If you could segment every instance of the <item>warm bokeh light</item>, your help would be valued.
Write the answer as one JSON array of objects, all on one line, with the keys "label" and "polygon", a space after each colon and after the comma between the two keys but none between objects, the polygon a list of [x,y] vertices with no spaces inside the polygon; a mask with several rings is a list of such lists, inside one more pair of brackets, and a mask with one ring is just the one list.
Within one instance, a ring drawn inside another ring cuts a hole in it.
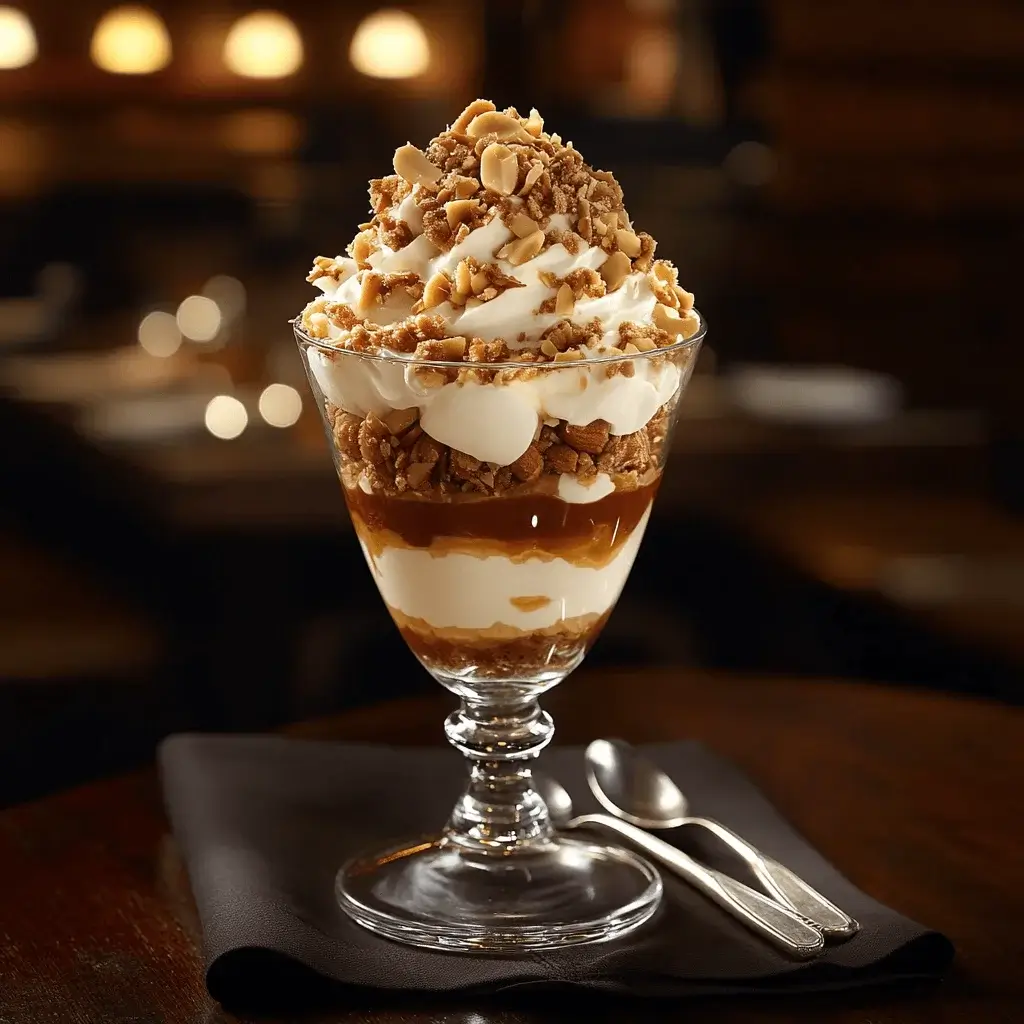
[{"label": "warm bokeh light", "polygon": [[182,345],[182,334],[177,324],[175,316],[167,312],[153,311],[146,315],[140,322],[137,335],[140,346],[151,355],[164,358],[174,355]]},{"label": "warm bokeh light", "polygon": [[239,19],[230,29],[224,45],[224,60],[230,70],[241,76],[255,78],[279,78],[294,74],[302,64],[304,55],[302,39],[294,23],[280,12],[266,10],[251,13]]},{"label": "warm bokeh light", "polygon": [[219,395],[210,400],[206,407],[204,418],[205,427],[214,436],[223,440],[230,440],[242,435],[248,424],[248,415],[243,403],[233,396]]},{"label": "warm bokeh light", "polygon": [[359,25],[352,39],[349,52],[350,60],[356,70],[370,77],[392,79],[414,77],[426,71],[430,62],[429,42],[421,24],[412,14],[398,10],[380,10],[366,17]]},{"label": "warm bokeh light", "polygon": [[183,300],[177,310],[176,319],[177,325],[183,335],[192,341],[205,342],[213,340],[219,332],[222,321],[222,315],[219,307],[213,299],[202,295],[192,295]]},{"label": "warm bokeh light", "polygon": [[237,319],[243,315],[245,311],[247,298],[245,287],[241,281],[231,275],[216,275],[208,280],[202,290],[202,295],[213,301],[218,307],[224,322],[228,323]]},{"label": "warm bokeh light", "polygon": [[8,70],[23,67],[33,62],[38,54],[38,45],[31,21],[25,13],[15,7],[0,5],[0,69]]},{"label": "warm bokeh light", "polygon": [[90,51],[93,62],[103,70],[117,74],[146,74],[155,72],[167,66],[171,58],[171,41],[165,25],[159,16],[148,7],[129,5],[110,10],[100,19],[93,34]]},{"label": "warm bokeh light", "polygon": [[280,428],[290,427],[298,421],[302,410],[302,399],[300,394],[295,388],[283,383],[272,383],[263,390],[258,401],[259,413],[269,425]]}]

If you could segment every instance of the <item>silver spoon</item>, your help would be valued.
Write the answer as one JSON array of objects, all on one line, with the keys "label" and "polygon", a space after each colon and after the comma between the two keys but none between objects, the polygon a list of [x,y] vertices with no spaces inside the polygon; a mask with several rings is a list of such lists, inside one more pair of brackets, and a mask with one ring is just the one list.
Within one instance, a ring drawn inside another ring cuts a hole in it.
[{"label": "silver spoon", "polygon": [[861,928],[854,919],[837,907],[788,868],[762,853],[727,827],[712,819],[687,816],[688,805],[684,795],[669,776],[624,741],[600,739],[592,742],[586,750],[587,776],[592,792],[604,808],[616,817],[644,829],[667,829],[685,825],[699,825],[716,835],[746,863],[770,896],[813,924],[829,939],[847,939]]},{"label": "silver spoon", "polygon": [[534,773],[534,784],[546,803],[553,824],[557,829],[599,828],[626,840],[659,863],[675,872],[741,922],[791,956],[800,959],[811,959],[822,951],[825,942],[820,932],[801,917],[739,881],[703,865],[668,843],[620,819],[602,814],[593,814],[574,817],[571,796],[557,781],[540,773]]}]

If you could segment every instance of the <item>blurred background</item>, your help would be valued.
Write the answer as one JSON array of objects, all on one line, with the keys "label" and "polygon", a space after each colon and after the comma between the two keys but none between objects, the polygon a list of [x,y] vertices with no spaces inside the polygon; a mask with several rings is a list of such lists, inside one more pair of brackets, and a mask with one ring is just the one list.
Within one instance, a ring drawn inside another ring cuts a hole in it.
[{"label": "blurred background", "polygon": [[1024,425],[1019,291],[1024,215],[1024,6],[1015,0],[501,0],[425,0],[394,9],[364,2],[278,3],[273,11],[242,0],[168,0],[122,7],[105,0],[24,0],[0,7],[0,805],[148,760],[154,741],[174,728],[254,729],[434,687],[399,643],[356,547],[287,322],[313,293],[303,279],[314,255],[340,253],[367,212],[366,179],[389,172],[393,148],[409,139],[422,145],[477,95],[543,113],[548,125],[621,180],[633,221],[654,233],[710,323],[710,337],[687,399],[663,493],[633,577],[588,666],[661,663],[927,687],[1020,703],[1024,642]]}]

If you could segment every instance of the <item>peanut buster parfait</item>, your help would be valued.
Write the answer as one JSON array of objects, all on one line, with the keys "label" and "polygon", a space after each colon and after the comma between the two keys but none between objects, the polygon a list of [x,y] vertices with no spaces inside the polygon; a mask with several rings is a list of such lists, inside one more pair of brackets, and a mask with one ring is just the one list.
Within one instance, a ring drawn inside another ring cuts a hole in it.
[{"label": "peanut buster parfait", "polygon": [[659,354],[697,333],[701,322],[671,263],[655,258],[655,239],[633,227],[614,176],[590,168],[570,143],[546,132],[536,110],[526,117],[478,99],[423,151],[407,144],[394,153],[395,174],[370,182],[373,218],[362,226],[342,257],[318,257],[308,279],[323,293],[302,311],[301,331],[322,345],[306,348],[309,372],[323,398],[337,465],[355,529],[383,599],[410,647],[433,673],[454,684],[460,679],[561,678],[581,660],[618,598],[638,549],[656,491],[674,406],[695,357],[695,346]]},{"label": "peanut buster parfait", "polygon": [[355,530],[382,597],[405,640],[431,674],[462,699],[444,725],[448,740],[469,760],[469,784],[437,837],[418,836],[354,858],[340,869],[335,888],[341,906],[356,922],[386,938],[427,947],[504,952],[603,941],[639,926],[655,912],[661,896],[660,877],[642,858],[613,844],[558,835],[532,782],[530,765],[550,740],[554,727],[537,698],[577,667],[613,609],[637,554],[660,480],[677,407],[705,329],[671,262],[655,258],[655,239],[632,224],[613,174],[593,169],[532,110],[527,117],[478,99],[423,150],[407,143],[394,153],[394,174],[370,182],[372,214],[341,256],[318,256],[308,279],[320,292],[295,323],[296,335],[323,418]]}]

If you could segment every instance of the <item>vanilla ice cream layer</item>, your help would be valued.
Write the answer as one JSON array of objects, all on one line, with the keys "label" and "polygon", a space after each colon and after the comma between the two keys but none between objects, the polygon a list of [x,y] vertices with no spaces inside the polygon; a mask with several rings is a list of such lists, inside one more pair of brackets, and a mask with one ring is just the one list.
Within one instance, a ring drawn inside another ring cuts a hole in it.
[{"label": "vanilla ice cream layer", "polygon": [[[422,619],[437,629],[486,629],[500,624],[527,632],[549,628],[564,620],[589,615],[603,615],[613,607],[627,579],[644,534],[650,512],[650,506],[616,554],[602,567],[579,566],[562,558],[515,560],[496,555],[480,556],[452,552],[435,555],[426,549],[387,547],[372,556],[360,542],[383,599],[391,607],[411,618]],[[549,599],[537,607],[540,598]]]}]

